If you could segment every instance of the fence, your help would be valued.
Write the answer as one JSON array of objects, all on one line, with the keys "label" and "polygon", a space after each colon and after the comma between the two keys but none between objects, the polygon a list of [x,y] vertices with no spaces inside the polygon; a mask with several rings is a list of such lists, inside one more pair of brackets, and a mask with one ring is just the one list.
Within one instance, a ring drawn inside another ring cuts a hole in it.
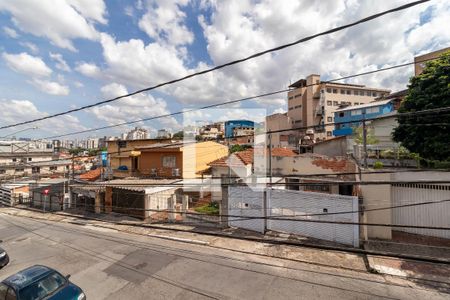
[{"label": "fence", "polygon": [[[267,230],[271,230],[310,237],[348,245],[359,246],[359,225],[321,223],[301,221],[302,220],[317,220],[339,222],[352,222],[357,223],[359,219],[357,213],[339,214],[332,214],[336,212],[351,211],[358,211],[358,197],[321,193],[274,189],[253,190],[247,187],[229,187],[228,210],[229,215],[239,216],[241,218],[229,217],[228,222],[229,226],[242,228],[263,233]],[[310,214],[323,214],[314,216],[304,216]],[[260,217],[246,220],[245,217]],[[287,217],[291,220],[280,220]],[[270,219],[274,216],[278,219]]]}]

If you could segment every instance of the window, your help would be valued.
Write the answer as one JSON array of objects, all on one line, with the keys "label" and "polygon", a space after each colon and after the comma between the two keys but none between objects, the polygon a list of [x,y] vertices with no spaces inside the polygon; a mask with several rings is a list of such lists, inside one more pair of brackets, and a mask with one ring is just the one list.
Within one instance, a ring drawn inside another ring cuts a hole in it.
[{"label": "window", "polygon": [[366,96],[371,96],[371,92],[370,91],[366,91]]},{"label": "window", "polygon": [[377,93],[375,92],[373,92],[372,95],[373,97],[377,97]]},{"label": "window", "polygon": [[302,95],[301,94],[297,94],[296,96],[295,94],[295,98],[301,97]]},{"label": "window", "polygon": [[175,168],[176,166],[176,157],[174,156],[163,156],[162,161],[163,168],[164,167],[171,168]]},{"label": "window", "polygon": [[32,161],[32,160],[31,156],[29,159],[28,157],[28,161]]},{"label": "window", "polygon": [[359,91],[357,90],[355,90],[354,93],[354,95],[359,95]]},{"label": "window", "polygon": [[354,105],[359,105],[359,103],[357,102],[355,102]]},{"label": "window", "polygon": [[6,170],[2,169],[0,170],[0,174],[5,174],[6,172]]},{"label": "window", "polygon": [[374,113],[378,113],[380,111],[380,107],[378,105],[377,107],[367,108],[366,111],[367,114]]},{"label": "window", "polygon": [[336,94],[337,94],[337,89],[333,89],[333,93]]},{"label": "window", "polygon": [[40,167],[32,167],[32,174],[36,174],[40,173]]},{"label": "window", "polygon": [[289,110],[293,110],[295,108],[293,107],[289,107]]},{"label": "window", "polygon": [[326,89],[327,93],[331,93],[332,89],[331,91],[331,88],[328,88]]},{"label": "window", "polygon": [[351,95],[351,90],[347,90],[346,93],[347,95]]},{"label": "window", "polygon": [[359,115],[363,114],[362,113],[362,110],[360,109],[356,109],[358,110],[352,110],[351,113],[352,116]]},{"label": "window", "polygon": [[328,137],[332,136],[332,132],[331,131],[327,131],[327,135]]},{"label": "window", "polygon": [[339,104],[338,101],[333,101],[333,105],[336,106],[340,105]]},{"label": "window", "polygon": [[49,169],[51,171],[56,171],[57,170],[57,166],[50,166]]},{"label": "window", "polygon": [[327,101],[327,105],[330,106],[332,106],[332,101]]},{"label": "window", "polygon": [[296,120],[295,123],[301,123],[303,121],[301,120]]},{"label": "window", "polygon": [[64,277],[56,272],[20,290],[20,299],[42,299],[53,293],[60,288],[65,285],[67,281]]},{"label": "window", "polygon": [[294,99],[293,98],[293,96],[291,96],[287,99],[290,100]]},{"label": "window", "polygon": [[333,120],[333,118],[331,117],[327,117],[327,121],[329,122],[332,122]]},{"label": "window", "polygon": [[341,105],[345,105],[346,103],[346,101],[341,101]]},{"label": "window", "polygon": [[340,112],[339,115],[339,117],[344,117],[345,113],[344,112]]},{"label": "window", "polygon": [[345,94],[345,90],[341,89],[340,92],[341,94]]},{"label": "window", "polygon": [[24,168],[17,168],[16,167],[15,172],[24,172]]},{"label": "window", "polygon": [[295,109],[303,107],[301,106],[303,105],[301,105],[294,106]]},{"label": "window", "polygon": [[16,162],[17,160],[17,158],[12,158],[12,162]]}]

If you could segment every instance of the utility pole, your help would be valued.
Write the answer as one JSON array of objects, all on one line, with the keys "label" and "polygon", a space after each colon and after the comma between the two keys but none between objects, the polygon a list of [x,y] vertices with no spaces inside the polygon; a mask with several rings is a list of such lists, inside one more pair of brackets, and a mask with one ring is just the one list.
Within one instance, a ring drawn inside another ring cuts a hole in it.
[{"label": "utility pole", "polygon": [[268,165],[269,173],[269,180],[270,188],[272,185],[272,152],[272,146],[271,139],[272,141],[271,134],[270,132],[268,136],[269,148],[268,154],[269,156],[268,160],[269,166]]},{"label": "utility pole", "polygon": [[363,164],[365,169],[367,169],[367,134],[367,130],[365,116],[365,111],[363,114],[363,153]]}]

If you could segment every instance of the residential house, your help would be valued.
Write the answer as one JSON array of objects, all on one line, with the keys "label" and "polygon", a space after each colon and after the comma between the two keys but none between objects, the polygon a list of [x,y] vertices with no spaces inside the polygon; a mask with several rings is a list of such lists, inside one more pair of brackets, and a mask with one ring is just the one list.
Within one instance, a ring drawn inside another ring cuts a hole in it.
[{"label": "residential house", "polygon": [[206,142],[178,143],[163,143],[137,147],[134,149],[136,153],[135,157],[136,161],[137,171],[140,176],[146,176],[164,178],[182,178],[187,179],[200,178],[203,172],[209,168],[208,164],[215,160],[228,155],[228,147],[224,145],[211,141]]},{"label": "residential house", "polygon": [[394,111],[394,106],[393,101],[389,99],[390,100],[382,100],[360,105],[350,106],[338,109],[334,112],[335,128],[333,132],[333,136],[352,135],[353,133],[353,128],[357,127],[362,124],[362,120],[373,119],[384,115]]},{"label": "residential house", "polygon": [[107,142],[107,150],[109,158],[109,162],[108,164],[111,169],[114,178],[122,178],[137,175],[138,161],[138,153],[133,150],[137,147],[146,146],[161,143],[169,143],[172,141],[169,139],[144,139],[140,140],[113,140]]}]

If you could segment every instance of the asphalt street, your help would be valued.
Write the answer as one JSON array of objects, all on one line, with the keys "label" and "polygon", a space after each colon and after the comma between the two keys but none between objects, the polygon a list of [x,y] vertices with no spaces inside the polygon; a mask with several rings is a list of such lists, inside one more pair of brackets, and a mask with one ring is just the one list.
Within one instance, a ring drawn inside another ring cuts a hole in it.
[{"label": "asphalt street", "polygon": [[389,280],[380,275],[339,269],[239,252],[214,248],[204,245],[130,234],[92,226],[42,221],[0,214],[0,237],[3,241],[1,245],[9,254],[11,261],[9,265],[0,270],[0,281],[21,269],[36,264],[42,264],[55,268],[65,275],[71,273],[71,280],[85,291],[88,299],[286,299],[450,299],[450,295],[437,288],[433,289],[416,283],[407,283],[403,280]]}]

